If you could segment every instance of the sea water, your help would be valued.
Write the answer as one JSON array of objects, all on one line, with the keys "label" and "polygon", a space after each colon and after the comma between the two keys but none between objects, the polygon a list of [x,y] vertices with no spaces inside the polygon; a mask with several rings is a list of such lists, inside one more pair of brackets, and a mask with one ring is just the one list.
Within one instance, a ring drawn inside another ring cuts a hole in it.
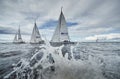
[{"label": "sea water", "polygon": [[[67,46],[53,47],[47,44],[48,45],[40,45],[22,44],[2,43],[0,45],[0,78],[3,79],[120,79],[120,43],[79,43],[76,45],[71,46]],[[64,57],[63,55],[64,53]]]}]

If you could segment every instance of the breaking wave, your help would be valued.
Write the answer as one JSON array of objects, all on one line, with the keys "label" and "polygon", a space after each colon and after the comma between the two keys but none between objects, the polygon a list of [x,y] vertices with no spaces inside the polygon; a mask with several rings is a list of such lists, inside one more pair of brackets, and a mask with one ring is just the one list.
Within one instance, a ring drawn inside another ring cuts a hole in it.
[{"label": "breaking wave", "polygon": [[[13,64],[13,71],[8,74],[5,77],[4,75],[4,79],[119,79],[120,77],[120,75],[117,73],[120,73],[120,71],[114,71],[115,67],[117,66],[112,66],[113,70],[111,69],[108,70],[109,67],[111,67],[109,64],[110,60],[109,61],[104,57],[109,54],[107,52],[105,53],[100,54],[100,52],[109,49],[109,48],[104,49],[104,50],[98,46],[99,47],[92,47],[91,45],[77,44],[76,46],[64,45],[60,47],[53,47],[49,45],[42,45],[38,47],[35,47],[29,55],[20,59],[20,60],[17,64]],[[116,60],[120,59],[120,57],[119,56],[114,59]],[[111,59],[111,55],[107,57],[110,57],[108,58]],[[114,54],[116,56],[115,54],[112,53],[112,57],[113,57]],[[91,51],[91,48],[95,48],[93,49]],[[118,65],[119,66],[120,66],[119,62]],[[94,53],[97,52],[97,54]]]}]

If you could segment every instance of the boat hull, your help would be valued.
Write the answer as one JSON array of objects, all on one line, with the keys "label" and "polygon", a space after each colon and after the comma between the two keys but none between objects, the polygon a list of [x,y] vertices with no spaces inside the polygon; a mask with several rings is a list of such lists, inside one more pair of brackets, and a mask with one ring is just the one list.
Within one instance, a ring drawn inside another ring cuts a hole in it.
[{"label": "boat hull", "polygon": [[42,40],[43,41],[35,42],[30,42],[30,44],[42,44],[46,43]]},{"label": "boat hull", "polygon": [[76,42],[50,42],[51,46],[56,47],[63,45],[69,44],[70,45],[74,45],[78,43]]},{"label": "boat hull", "polygon": [[15,44],[25,44],[25,42],[12,42]]}]

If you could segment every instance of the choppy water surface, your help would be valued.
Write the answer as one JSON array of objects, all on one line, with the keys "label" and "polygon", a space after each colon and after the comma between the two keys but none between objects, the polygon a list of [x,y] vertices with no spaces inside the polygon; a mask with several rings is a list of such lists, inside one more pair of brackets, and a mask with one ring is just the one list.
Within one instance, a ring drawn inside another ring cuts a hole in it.
[{"label": "choppy water surface", "polygon": [[0,78],[3,79],[120,79],[120,43],[81,43],[74,46],[68,46],[54,47],[47,45],[40,45],[21,44],[0,44]]}]

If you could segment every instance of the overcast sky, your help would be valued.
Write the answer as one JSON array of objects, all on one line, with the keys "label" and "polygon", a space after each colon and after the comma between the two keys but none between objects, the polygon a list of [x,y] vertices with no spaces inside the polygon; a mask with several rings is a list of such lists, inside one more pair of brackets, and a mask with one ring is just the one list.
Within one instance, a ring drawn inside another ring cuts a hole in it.
[{"label": "overcast sky", "polygon": [[28,41],[30,40],[30,35],[31,35],[35,20],[36,18],[37,20],[37,25],[39,29],[41,35],[44,39],[45,37],[49,40],[51,40],[53,33],[57,25],[57,24],[61,9],[61,6],[63,6],[63,12],[67,22],[69,33],[70,37],[72,41],[87,41],[94,40],[97,38],[103,38],[109,40],[120,40],[120,0],[0,0],[0,41],[12,41],[17,30],[19,25],[21,26],[21,32],[23,36],[23,40]]}]

